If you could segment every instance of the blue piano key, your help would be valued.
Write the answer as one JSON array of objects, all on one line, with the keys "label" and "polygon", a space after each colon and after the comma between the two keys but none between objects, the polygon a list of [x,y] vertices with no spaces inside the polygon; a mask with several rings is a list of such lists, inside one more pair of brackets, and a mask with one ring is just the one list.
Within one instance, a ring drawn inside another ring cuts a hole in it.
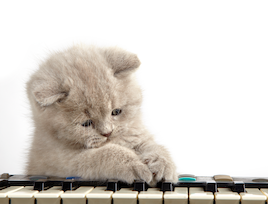
[{"label": "blue piano key", "polygon": [[179,178],[179,181],[196,181],[196,178],[190,177],[183,177]]},{"label": "blue piano key", "polygon": [[70,180],[81,179],[81,177],[77,177],[73,176],[74,177],[70,176],[72,177],[66,177],[66,180]]}]

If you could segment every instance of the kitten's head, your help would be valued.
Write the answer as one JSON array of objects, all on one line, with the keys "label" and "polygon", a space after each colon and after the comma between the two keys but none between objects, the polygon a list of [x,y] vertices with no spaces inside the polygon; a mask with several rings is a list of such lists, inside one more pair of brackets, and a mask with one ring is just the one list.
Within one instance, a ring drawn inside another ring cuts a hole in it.
[{"label": "kitten's head", "polygon": [[48,132],[59,139],[73,145],[77,145],[89,148],[93,148],[101,146],[107,141],[122,133],[124,129],[134,124],[138,117],[142,98],[140,90],[133,79],[132,74],[139,66],[140,62],[136,55],[118,48],[109,48],[105,49],[101,48],[81,46],[75,46],[65,51],[54,54],[45,62],[41,65],[39,69],[31,78],[27,85],[28,95],[32,105],[33,115],[36,127],[40,131]]}]

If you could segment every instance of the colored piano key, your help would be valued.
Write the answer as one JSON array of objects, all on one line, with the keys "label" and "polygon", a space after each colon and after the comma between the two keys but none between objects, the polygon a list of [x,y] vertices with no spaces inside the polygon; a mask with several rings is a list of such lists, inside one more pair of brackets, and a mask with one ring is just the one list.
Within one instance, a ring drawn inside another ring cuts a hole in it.
[{"label": "colored piano key", "polygon": [[81,177],[78,177],[72,176],[70,177],[66,177],[66,180],[74,180],[81,179]]},{"label": "colored piano key", "polygon": [[0,179],[9,179],[10,175],[7,173],[3,173],[2,175],[1,173]]},{"label": "colored piano key", "polygon": [[268,178],[256,178],[251,180],[254,182],[268,182]]},{"label": "colored piano key", "polygon": [[217,181],[233,181],[233,178],[228,175],[214,175],[214,180]]},{"label": "colored piano key", "polygon": [[196,181],[196,178],[190,177],[183,177],[179,178],[179,181]]},{"label": "colored piano key", "polygon": [[180,174],[179,177],[179,181],[196,181],[196,176],[191,174]]}]

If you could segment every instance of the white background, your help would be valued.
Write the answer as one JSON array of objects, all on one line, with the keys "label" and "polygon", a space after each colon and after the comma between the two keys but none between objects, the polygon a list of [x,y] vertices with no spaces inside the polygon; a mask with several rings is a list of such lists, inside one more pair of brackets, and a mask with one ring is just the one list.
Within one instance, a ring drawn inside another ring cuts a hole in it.
[{"label": "white background", "polygon": [[178,172],[200,175],[228,174],[234,176],[268,176],[267,146],[268,130],[268,13],[268,2],[259,0],[191,1],[145,1],[107,1],[78,1],[21,1],[1,1],[0,6],[0,148],[0,173],[7,172],[14,174],[24,173],[24,166],[33,128],[30,118],[29,106],[25,92],[25,83],[33,71],[37,69],[40,60],[45,59],[52,50],[60,50],[76,43],[93,43],[99,45],[116,45],[138,54],[142,64],[137,75],[144,92],[144,102],[143,106],[144,120],[149,129],[154,133],[157,141],[169,149],[178,167]]}]

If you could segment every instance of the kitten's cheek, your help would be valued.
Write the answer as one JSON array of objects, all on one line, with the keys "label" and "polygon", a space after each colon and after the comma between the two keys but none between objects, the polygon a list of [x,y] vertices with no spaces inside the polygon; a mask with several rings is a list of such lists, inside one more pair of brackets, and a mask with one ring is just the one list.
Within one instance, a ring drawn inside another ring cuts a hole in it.
[{"label": "kitten's cheek", "polygon": [[114,121],[118,121],[118,117],[116,116],[114,117],[112,117],[113,122]]}]

